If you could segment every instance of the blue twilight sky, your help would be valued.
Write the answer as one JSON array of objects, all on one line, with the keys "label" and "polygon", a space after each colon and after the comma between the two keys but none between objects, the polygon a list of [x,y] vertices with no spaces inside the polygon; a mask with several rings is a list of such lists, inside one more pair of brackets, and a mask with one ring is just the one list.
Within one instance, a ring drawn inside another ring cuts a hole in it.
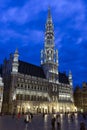
[{"label": "blue twilight sky", "polygon": [[20,59],[29,62],[33,64],[40,65],[40,50],[43,49],[44,41],[45,23],[46,23],[48,7],[50,6],[54,25],[55,35],[55,46],[58,50],[59,56],[59,70],[62,72],[66,71],[67,75],[70,69],[71,70],[73,75],[73,78],[74,86],[79,85],[81,86],[83,81],[87,81],[87,58],[86,60],[87,52],[87,1],[85,0],[0,0],[0,63],[2,63],[4,58],[9,57],[9,53],[14,52],[17,47],[20,55]]}]

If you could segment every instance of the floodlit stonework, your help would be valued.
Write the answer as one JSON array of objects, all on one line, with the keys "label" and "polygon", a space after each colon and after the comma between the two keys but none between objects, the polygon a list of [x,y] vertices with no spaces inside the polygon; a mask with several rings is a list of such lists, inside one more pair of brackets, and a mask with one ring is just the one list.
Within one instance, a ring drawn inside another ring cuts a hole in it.
[{"label": "floodlit stonework", "polygon": [[2,80],[2,77],[0,75],[0,112],[1,114],[2,106],[3,98],[3,94],[4,84]]},{"label": "floodlit stonework", "polygon": [[4,97],[3,108],[3,112],[20,112],[24,113],[29,111],[35,113],[46,113],[65,112],[70,112],[75,111],[73,96],[73,87],[72,74],[70,71],[68,76],[64,73],[59,72],[58,69],[59,65],[58,56],[58,50],[55,50],[54,35],[54,30],[52,18],[50,11],[50,8],[48,11],[48,16],[46,24],[45,39],[44,47],[42,51],[41,49],[41,66],[37,66],[20,60],[19,59],[20,56],[18,51],[17,48],[13,56],[11,54],[8,60],[6,59],[4,60],[2,72],[4,84]]}]

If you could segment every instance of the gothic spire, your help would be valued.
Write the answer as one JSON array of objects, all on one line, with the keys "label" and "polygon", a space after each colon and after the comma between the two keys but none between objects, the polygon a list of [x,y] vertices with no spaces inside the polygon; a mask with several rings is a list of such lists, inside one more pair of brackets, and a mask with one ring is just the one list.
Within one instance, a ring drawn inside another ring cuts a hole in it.
[{"label": "gothic spire", "polygon": [[48,9],[48,17],[47,21],[51,21],[50,20],[52,21],[51,11],[50,10],[50,6]]},{"label": "gothic spire", "polygon": [[54,48],[54,28],[53,24],[52,19],[50,8],[48,8],[48,15],[46,25],[45,38],[45,47],[49,48],[50,47]]},{"label": "gothic spire", "polygon": [[47,78],[51,83],[51,81],[54,82],[58,83],[59,82],[58,79],[58,52],[59,51],[55,50],[54,35],[54,28],[53,24],[52,19],[50,8],[48,10],[47,22],[46,23],[45,30],[46,28],[45,33],[45,39],[44,48],[45,49],[41,50],[41,65],[43,66],[44,72]]}]

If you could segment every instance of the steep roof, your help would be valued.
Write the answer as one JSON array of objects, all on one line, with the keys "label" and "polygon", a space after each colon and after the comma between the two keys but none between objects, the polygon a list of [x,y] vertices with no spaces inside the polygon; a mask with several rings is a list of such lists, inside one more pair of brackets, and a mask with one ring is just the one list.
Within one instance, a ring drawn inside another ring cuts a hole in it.
[{"label": "steep roof", "polygon": [[69,84],[69,80],[67,75],[64,73],[59,72],[59,82],[62,83]]},{"label": "steep roof", "polygon": [[[19,65],[18,72],[20,73],[29,75],[38,77],[43,78],[47,79],[46,78],[46,77],[42,68],[42,67],[31,64],[23,61],[19,60]],[[59,72],[59,82],[62,83],[69,84],[68,76],[65,75],[67,74]]]},{"label": "steep roof", "polygon": [[2,75],[2,65],[0,65],[0,75]]},{"label": "steep roof", "polygon": [[21,73],[29,75],[38,77],[42,78],[46,78],[43,70],[42,67],[31,64],[26,62],[22,61],[19,60],[19,65],[18,72]]}]

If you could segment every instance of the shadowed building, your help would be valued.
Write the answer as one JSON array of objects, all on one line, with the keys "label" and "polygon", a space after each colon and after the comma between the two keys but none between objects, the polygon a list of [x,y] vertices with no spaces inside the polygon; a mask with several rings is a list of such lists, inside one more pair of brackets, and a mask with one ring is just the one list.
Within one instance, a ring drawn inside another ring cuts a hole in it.
[{"label": "shadowed building", "polygon": [[73,91],[72,75],[70,71],[68,76],[64,73],[59,72],[58,69],[59,64],[58,59],[58,50],[55,50],[54,35],[54,28],[52,20],[52,17],[49,8],[48,12],[48,16],[46,24],[45,39],[44,47],[42,51],[41,49],[41,66],[32,65],[32,64],[19,60],[19,54],[17,48],[16,50],[14,54],[15,55],[10,55],[10,57],[7,61],[6,59],[4,60],[3,69],[3,78],[5,86],[4,93],[3,111],[12,112],[14,111],[19,112],[25,112],[30,111],[35,113],[40,112],[44,113],[42,112],[49,113],[61,111],[59,112],[65,112],[74,111]]},{"label": "shadowed building", "polygon": [[85,82],[83,82],[82,87],[83,88],[77,87],[76,88],[74,92],[74,98],[75,106],[76,106],[78,111],[87,112],[87,83]]},{"label": "shadowed building", "polygon": [[81,111],[82,107],[82,91],[80,87],[78,86],[76,86],[74,93],[74,103],[77,108],[77,111]]}]

